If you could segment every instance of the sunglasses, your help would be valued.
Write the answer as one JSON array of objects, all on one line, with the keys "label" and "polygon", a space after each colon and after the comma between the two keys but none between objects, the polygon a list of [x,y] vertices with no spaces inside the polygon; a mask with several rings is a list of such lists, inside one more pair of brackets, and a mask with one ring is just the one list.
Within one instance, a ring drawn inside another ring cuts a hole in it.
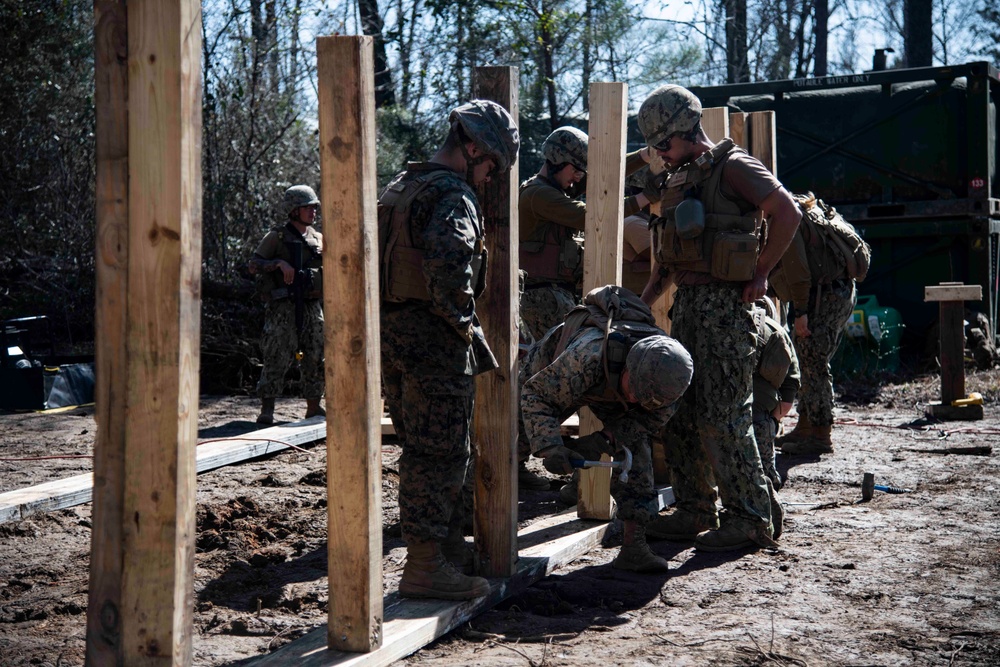
[{"label": "sunglasses", "polygon": [[652,144],[652,148],[658,151],[666,152],[670,151],[671,142],[673,137],[669,137],[657,144]]}]

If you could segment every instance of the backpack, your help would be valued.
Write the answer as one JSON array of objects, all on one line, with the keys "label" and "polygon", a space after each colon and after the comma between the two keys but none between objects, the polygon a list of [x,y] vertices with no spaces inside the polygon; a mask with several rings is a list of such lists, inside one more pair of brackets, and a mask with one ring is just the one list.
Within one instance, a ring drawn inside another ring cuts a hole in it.
[{"label": "backpack", "polygon": [[[839,278],[840,269],[846,272],[847,276],[859,282],[863,282],[867,275],[871,260],[871,248],[858,233],[854,226],[845,220],[835,209],[816,197],[811,192],[806,195],[795,195],[803,212],[802,223],[806,228],[807,238],[811,238],[810,247],[822,246],[826,251],[822,257],[810,252],[810,269],[814,281],[825,282]],[[834,265],[832,265],[827,255],[832,256]]]},{"label": "backpack", "polygon": [[595,398],[604,401],[626,401],[619,391],[621,375],[624,371],[626,358],[631,347],[638,341],[653,335],[667,335],[655,323],[655,319],[647,305],[631,291],[616,285],[608,285],[591,290],[583,299],[583,304],[573,308],[567,316],[561,330],[558,344],[553,355],[553,360],[563,353],[577,333],[586,328],[598,328],[604,332],[602,358],[605,374],[605,385]]}]

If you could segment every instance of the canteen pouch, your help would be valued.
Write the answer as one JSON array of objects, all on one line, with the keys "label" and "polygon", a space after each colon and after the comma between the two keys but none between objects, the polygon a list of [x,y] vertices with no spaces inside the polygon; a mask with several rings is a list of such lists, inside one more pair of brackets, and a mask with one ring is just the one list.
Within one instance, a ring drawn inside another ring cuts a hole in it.
[{"label": "canteen pouch", "polygon": [[743,282],[751,280],[755,275],[758,252],[758,239],[755,233],[735,231],[736,232],[719,232],[715,234],[712,250],[710,273],[715,279],[733,282]]}]

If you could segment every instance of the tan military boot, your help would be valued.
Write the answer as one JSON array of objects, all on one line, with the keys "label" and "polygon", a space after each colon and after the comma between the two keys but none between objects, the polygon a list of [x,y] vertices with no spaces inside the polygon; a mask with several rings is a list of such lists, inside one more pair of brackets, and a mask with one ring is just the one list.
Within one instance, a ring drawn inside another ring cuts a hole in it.
[{"label": "tan military boot", "polygon": [[795,427],[789,432],[784,435],[777,438],[776,443],[780,445],[786,442],[791,442],[802,438],[811,436],[812,432],[813,426],[807,415],[800,414]]},{"label": "tan military boot", "polygon": [[313,399],[306,399],[307,407],[305,417],[306,419],[317,416],[325,416],[326,414],[324,409],[321,405],[321,399],[315,398]]},{"label": "tan military boot", "polygon": [[617,556],[612,563],[612,567],[616,569],[642,573],[659,572],[666,572],[669,568],[668,561],[652,552],[646,541],[643,527],[637,525],[630,543],[623,544]]},{"label": "tan military boot", "polygon": [[267,425],[272,425],[274,422],[273,414],[275,406],[275,398],[261,398],[261,411],[256,420],[256,424]]},{"label": "tan military boot", "polygon": [[699,533],[719,528],[719,519],[717,514],[707,514],[697,513],[682,509],[677,509],[670,514],[657,517],[654,521],[646,526],[645,533],[649,538],[676,541],[687,541],[694,540]]},{"label": "tan military boot", "polygon": [[521,461],[518,465],[517,477],[518,481],[518,488],[524,490],[549,490],[551,480],[547,477],[538,474],[528,469],[525,462]]},{"label": "tan military boot", "polygon": [[407,546],[407,557],[399,587],[400,596],[415,598],[432,598],[450,600],[469,600],[487,595],[490,591],[490,585],[485,578],[467,576],[461,573],[442,556],[440,543],[432,542],[415,542]]},{"label": "tan military boot", "polygon": [[475,555],[473,549],[469,546],[461,532],[456,530],[450,533],[441,546],[441,552],[445,559],[454,566],[456,570],[466,575],[473,575],[474,569]]},{"label": "tan military boot", "polygon": [[729,521],[723,521],[720,528],[700,534],[695,540],[695,549],[703,551],[720,552],[737,550],[749,547],[776,547],[777,545],[772,539],[770,531],[766,525],[748,526],[743,521],[735,520],[731,516]]},{"label": "tan military boot", "polygon": [[812,426],[809,437],[803,437],[797,440],[782,443],[781,450],[783,454],[793,455],[816,454],[832,453],[833,449],[831,437],[832,426]]}]

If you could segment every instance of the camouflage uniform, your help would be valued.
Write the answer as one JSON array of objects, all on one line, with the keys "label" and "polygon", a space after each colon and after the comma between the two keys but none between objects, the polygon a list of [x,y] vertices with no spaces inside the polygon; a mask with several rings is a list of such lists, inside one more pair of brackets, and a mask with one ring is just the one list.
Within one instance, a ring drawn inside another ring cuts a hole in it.
[{"label": "camouflage uniform", "polygon": [[[750,531],[764,525],[770,535],[770,498],[753,432],[751,410],[756,336],[751,304],[742,302],[742,283],[715,282],[710,284],[679,285],[672,310],[671,333],[692,355],[695,371],[691,386],[680,400],[678,412],[666,427],[664,443],[678,508],[698,514],[716,514],[715,503],[718,496],[732,519]],[[718,488],[718,495],[713,487],[713,476]]]},{"label": "camouflage uniform", "polygon": [[[381,353],[384,392],[391,418],[402,443],[399,497],[402,535],[408,544],[415,541],[441,541],[463,524],[464,510],[460,500],[463,487],[469,488],[470,434],[475,392],[475,375],[498,367],[475,313],[471,266],[477,239],[484,238],[484,226],[475,193],[457,172],[434,179],[413,201],[409,221],[412,237],[423,250],[423,269],[431,301],[410,300],[398,303],[383,300],[381,312]],[[412,164],[388,186],[445,167],[429,163]]]},{"label": "camouflage uniform", "polygon": [[650,411],[635,405],[626,408],[619,402],[596,401],[591,394],[603,386],[606,378],[602,358],[604,332],[589,326],[576,334],[563,353],[553,360],[562,329],[553,329],[529,351],[524,372],[529,376],[521,391],[522,437],[530,441],[532,451],[536,452],[563,444],[559,426],[563,420],[582,406],[588,405],[620,447],[627,447],[634,456],[627,483],[620,482],[617,474],[612,476],[611,492],[618,505],[618,517],[645,525],[657,516],[658,506],[654,494],[650,435],[660,431],[676,410],[676,403]]},{"label": "camouflage uniform", "polygon": [[808,324],[811,334],[807,337],[795,337],[794,342],[801,369],[801,388],[799,392],[797,407],[800,419],[805,418],[814,426],[825,427],[833,424],[833,383],[830,362],[837,348],[846,323],[852,312],[856,301],[855,281],[846,279],[827,285],[818,285],[811,289],[808,314]]},{"label": "camouflage uniform", "polygon": [[303,269],[311,273],[311,289],[304,295],[302,331],[296,329],[294,292],[290,286],[284,284],[281,271],[259,274],[256,279],[261,296],[266,300],[265,323],[261,342],[263,366],[257,389],[258,396],[266,398],[282,396],[286,373],[297,352],[303,352],[299,362],[303,397],[307,399],[320,399],[324,390],[324,324],[321,269],[322,234],[307,226],[305,234],[299,234],[290,223],[268,233],[255,251],[255,257],[266,260],[282,259],[292,265],[292,255],[288,243],[303,242]]},{"label": "camouflage uniform", "polygon": [[776,488],[781,488],[782,481],[776,469],[775,454],[775,441],[779,424],[772,413],[780,403],[793,403],[800,384],[799,366],[790,335],[780,323],[766,315],[761,309],[755,313],[759,335],[755,353],[757,370],[754,375],[753,416],[754,434],[765,475],[770,478]]}]

